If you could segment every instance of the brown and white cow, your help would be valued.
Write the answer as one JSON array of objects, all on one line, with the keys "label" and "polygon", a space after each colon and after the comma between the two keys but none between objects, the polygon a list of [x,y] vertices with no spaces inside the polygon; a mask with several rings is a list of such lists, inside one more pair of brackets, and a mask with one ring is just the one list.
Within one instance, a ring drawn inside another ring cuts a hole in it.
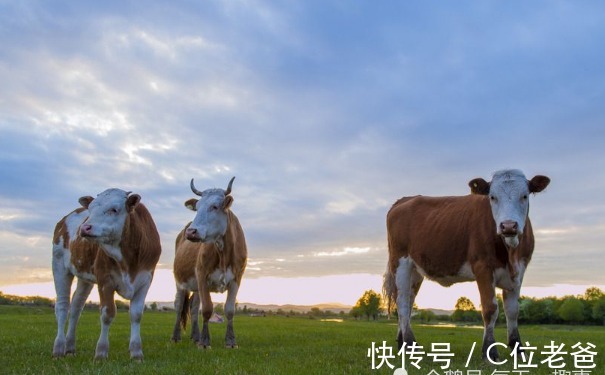
[{"label": "brown and white cow", "polygon": [[[174,268],[174,273],[177,289],[175,304],[177,317],[172,337],[172,341],[180,341],[181,325],[184,326],[190,303],[189,294],[193,291],[192,304],[192,339],[202,348],[210,348],[210,337],[208,324],[213,312],[213,304],[209,292],[228,293],[225,305],[225,312],[227,319],[227,328],[224,345],[228,348],[237,348],[233,325],[236,298],[247,261],[247,250],[244,233],[237,217],[230,209],[233,202],[231,191],[234,176],[229,183],[227,189],[209,189],[202,192],[196,189],[192,178],[190,185],[192,191],[201,198],[185,201],[185,207],[197,212],[195,218],[177,235]],[[201,300],[203,324],[200,338],[198,322],[199,300]]]},{"label": "brown and white cow", "polygon": [[[132,359],[141,360],[143,356],[140,332],[140,325],[146,298],[161,251],[159,234],[148,210],[140,201],[140,195],[117,189],[107,189],[95,198],[87,196],[78,199],[82,207],[73,211],[57,223],[54,231],[52,269],[57,297],[55,308],[58,330],[53,349],[53,357],[59,357],[75,353],[75,340],[77,324],[84,305],[94,283],[98,284],[101,315],[101,332],[96,348],[95,360],[107,358],[109,347],[108,337],[110,325],[116,314],[114,291],[126,299],[130,300],[131,333],[129,350]],[[70,305],[70,292],[74,275],[79,280]],[[65,336],[65,325],[69,317],[67,336]]]},{"label": "brown and white cow", "polygon": [[495,287],[502,288],[508,331],[508,344],[513,349],[520,341],[517,323],[520,291],[525,270],[531,258],[534,247],[534,238],[529,217],[529,194],[541,192],[551,182],[548,177],[538,175],[528,181],[520,170],[503,170],[495,173],[490,183],[478,177],[469,182],[472,194],[465,196],[431,197],[419,196],[402,198],[395,203],[387,214],[387,225],[389,258],[384,280],[384,290],[390,309],[395,301],[398,312],[398,343],[400,348],[405,343],[410,344],[416,340],[409,323],[413,304],[424,277],[428,278],[446,286],[459,282],[476,280],[480,294],[484,329],[482,353],[484,358],[496,359],[498,355],[495,344],[493,329],[498,315],[498,306],[495,291]]}]

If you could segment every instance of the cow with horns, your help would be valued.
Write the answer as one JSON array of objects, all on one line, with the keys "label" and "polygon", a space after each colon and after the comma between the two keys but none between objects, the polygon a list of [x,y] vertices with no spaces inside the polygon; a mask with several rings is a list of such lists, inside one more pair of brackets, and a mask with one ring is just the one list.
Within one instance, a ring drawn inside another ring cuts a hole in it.
[{"label": "cow with horns", "polygon": [[398,314],[398,345],[412,344],[415,340],[410,323],[411,310],[422,282],[425,277],[447,286],[459,282],[475,280],[479,289],[484,327],[482,354],[484,358],[494,359],[498,358],[494,336],[494,326],[499,313],[495,292],[495,287],[502,288],[508,331],[508,343],[511,348],[518,349],[520,338],[517,324],[521,283],[534,249],[534,238],[528,214],[530,193],[538,193],[545,189],[551,180],[547,177],[538,175],[528,180],[520,170],[503,170],[495,173],[490,183],[479,177],[469,182],[472,194],[464,196],[434,197],[416,196],[403,198],[394,203],[387,215],[387,229],[389,256],[384,282],[384,291],[390,308],[396,302]]},{"label": "cow with horns", "polygon": [[[82,207],[73,211],[57,223],[54,233],[52,266],[54,282],[57,295],[55,308],[58,330],[53,349],[53,357],[61,357],[67,354],[75,354],[76,347],[75,340],[77,324],[87,298],[93,288],[94,282],[98,284],[101,315],[101,333],[96,346],[95,359],[107,359],[109,348],[109,329],[116,313],[114,298],[114,292],[130,301],[131,332],[129,349],[131,358],[137,360],[143,360],[140,325],[145,305],[145,299],[153,278],[154,271],[161,254],[160,238],[154,222],[148,210],[140,201],[140,195],[117,189],[108,189],[95,197],[85,196],[78,199]],[[70,304],[70,291],[74,277],[77,277],[77,286]],[[65,325],[69,317],[67,335],[65,335]]]},{"label": "cow with horns", "polygon": [[[201,198],[188,200],[184,203],[187,208],[196,212],[195,218],[177,236],[175,247],[174,274],[177,290],[175,300],[176,320],[171,341],[179,342],[181,338],[181,327],[185,327],[187,316],[191,311],[192,319],[192,339],[202,348],[210,348],[210,337],[208,324],[213,312],[213,304],[209,292],[227,293],[225,312],[227,320],[227,329],[225,337],[225,345],[228,349],[237,347],[233,324],[236,298],[247,261],[247,250],[244,233],[237,217],[230,209],[233,202],[231,192],[234,176],[230,181],[226,190],[218,189],[196,190],[193,178],[190,184],[191,191]],[[201,302],[203,322],[202,330],[200,336],[198,320],[199,303]]]}]

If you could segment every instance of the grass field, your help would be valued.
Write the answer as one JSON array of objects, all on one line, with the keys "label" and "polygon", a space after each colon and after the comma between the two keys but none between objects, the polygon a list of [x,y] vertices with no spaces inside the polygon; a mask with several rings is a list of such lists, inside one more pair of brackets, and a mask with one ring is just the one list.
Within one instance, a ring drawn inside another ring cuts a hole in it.
[{"label": "grass field", "polygon": [[[368,350],[373,342],[380,347],[385,340],[392,347],[396,331],[395,321],[368,322],[362,321],[335,322],[299,317],[288,318],[281,316],[256,317],[236,316],[235,328],[240,348],[233,350],[223,349],[225,324],[212,324],[210,328],[214,347],[209,350],[200,350],[187,339],[175,345],[170,340],[174,318],[173,313],[147,311],[143,317],[142,334],[145,359],[142,363],[131,362],[128,353],[129,321],[128,312],[120,311],[111,327],[109,360],[96,362],[92,359],[99,332],[99,316],[97,311],[85,310],[80,321],[77,341],[78,355],[55,360],[50,357],[56,330],[53,309],[45,307],[0,306],[0,374],[250,374],[391,374],[395,371],[383,364],[382,368],[372,370]],[[481,360],[479,351],[483,330],[470,327],[444,327],[415,325],[415,335],[428,353],[432,343],[450,343],[454,358],[448,370],[461,370],[458,374],[467,375],[467,370],[481,370],[480,374],[517,374],[553,374],[554,370],[538,362],[546,357],[539,352],[552,340],[559,344],[564,342],[566,351],[573,352],[572,346],[578,342],[595,344],[597,354],[591,374],[605,374],[605,362],[601,353],[605,345],[605,327],[573,326],[521,326],[522,339],[537,347],[533,362],[538,364],[538,368],[523,372],[513,371],[512,360],[508,350],[500,349],[501,360],[508,359],[508,364],[500,366],[490,365]],[[435,369],[431,375],[446,374],[447,369],[439,369],[440,364],[433,364],[431,357],[425,355],[420,363],[421,371],[406,365],[409,374],[428,374]],[[564,355],[567,371],[574,370],[572,355]],[[504,327],[497,327],[496,340],[504,341],[506,335]],[[474,341],[478,345],[467,369],[465,364]],[[401,358],[390,359],[392,365],[401,366]],[[376,365],[381,361],[377,354]]]}]

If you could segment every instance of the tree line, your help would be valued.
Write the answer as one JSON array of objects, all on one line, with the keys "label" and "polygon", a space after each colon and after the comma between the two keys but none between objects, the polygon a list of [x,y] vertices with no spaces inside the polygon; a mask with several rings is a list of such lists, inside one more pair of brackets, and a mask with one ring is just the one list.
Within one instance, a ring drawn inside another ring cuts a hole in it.
[{"label": "tree line", "polygon": [[[522,296],[519,301],[519,322],[529,324],[566,324],[605,325],[605,293],[597,287],[589,287],[583,295],[556,297],[534,298]],[[412,320],[423,322],[444,321],[478,323],[482,321],[481,313],[467,297],[460,297],[455,304],[453,313],[449,315],[439,315],[428,309],[420,309],[414,304]],[[358,319],[376,320],[380,317],[384,317],[386,311],[382,295],[372,290],[366,290],[348,314],[351,318]],[[24,297],[4,294],[0,290],[0,305],[54,306],[54,300],[45,297],[35,296]],[[336,313],[329,311],[323,311],[315,307],[311,311],[304,313],[280,310],[267,313],[271,315],[326,317],[337,316],[341,318],[346,317],[344,312]],[[268,314],[263,310],[249,309],[246,305],[242,308],[238,306],[237,313],[264,315]],[[503,324],[506,320],[501,295],[498,295],[499,313],[498,322]],[[116,305],[118,309],[128,309],[127,303],[116,299]],[[87,308],[98,308],[97,304],[87,302]],[[220,313],[222,306],[216,305],[216,311]],[[396,310],[390,313],[396,318],[398,314]]]},{"label": "tree line", "polygon": [[[568,324],[605,325],[605,293],[597,287],[589,287],[583,295],[556,297],[534,298],[523,296],[519,299],[519,322],[529,324]],[[420,309],[414,304],[412,319],[420,322],[443,321],[478,323],[482,321],[481,313],[467,297],[460,297],[455,304],[453,313],[449,315],[439,315],[428,309]],[[372,290],[367,290],[348,314],[357,319],[363,318],[376,320],[380,316],[384,316],[386,311],[381,295]],[[502,323],[506,321],[502,299],[501,295],[498,295],[499,313],[498,322]],[[397,317],[397,311],[392,312],[393,317]]]}]

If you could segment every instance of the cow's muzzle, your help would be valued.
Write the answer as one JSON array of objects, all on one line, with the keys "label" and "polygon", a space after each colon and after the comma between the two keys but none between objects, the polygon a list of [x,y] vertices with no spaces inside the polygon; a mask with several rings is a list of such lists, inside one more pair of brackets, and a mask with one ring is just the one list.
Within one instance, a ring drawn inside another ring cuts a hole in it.
[{"label": "cow's muzzle", "polygon": [[187,240],[194,242],[200,242],[203,240],[201,236],[200,235],[198,230],[194,228],[187,228],[185,232],[185,236]]},{"label": "cow's muzzle", "polygon": [[511,220],[507,220],[500,223],[499,228],[500,235],[502,236],[504,241],[508,248],[515,248],[519,245],[520,241],[520,236],[521,234],[519,230],[519,226],[517,222]]},{"label": "cow's muzzle", "polygon": [[83,237],[94,237],[94,235],[92,232],[93,227],[89,224],[82,224],[80,227],[80,235]]},{"label": "cow's muzzle", "polygon": [[507,220],[500,223],[500,234],[506,237],[519,235],[518,234],[518,223],[515,221],[509,220]]}]

